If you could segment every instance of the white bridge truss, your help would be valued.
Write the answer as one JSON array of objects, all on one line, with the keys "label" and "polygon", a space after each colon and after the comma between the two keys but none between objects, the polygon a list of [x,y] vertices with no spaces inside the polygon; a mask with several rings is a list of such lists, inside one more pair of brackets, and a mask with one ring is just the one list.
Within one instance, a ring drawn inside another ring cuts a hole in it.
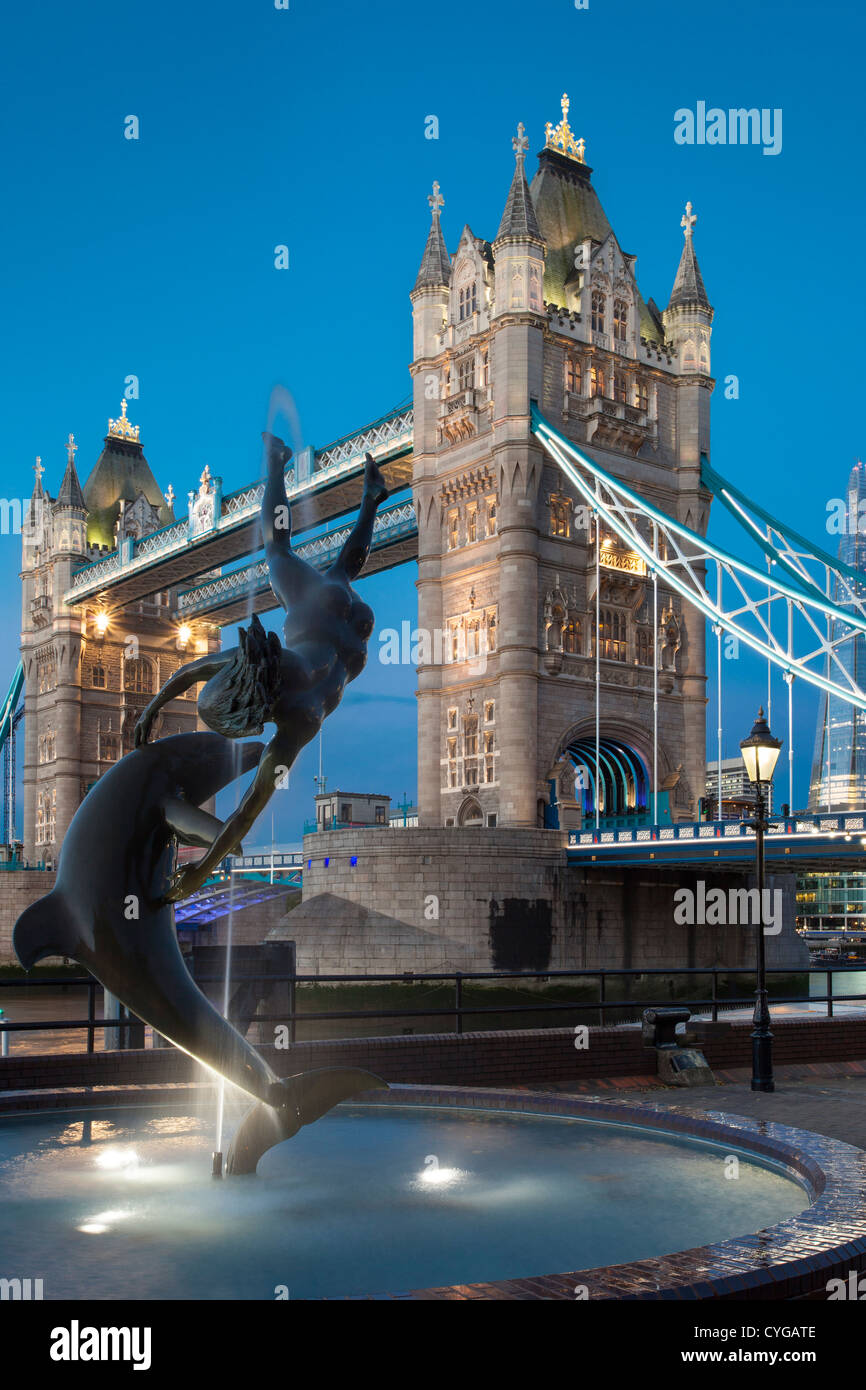
[{"label": "white bridge truss", "polygon": [[[719,721],[721,725],[721,644],[723,633],[734,637],[780,671],[788,687],[789,738],[788,743],[790,797],[793,801],[793,748],[792,687],[797,678],[860,709],[866,710],[866,691],[860,683],[853,648],[856,638],[866,632],[866,587],[853,570],[818,549],[758,509],[704,465],[705,486],[728,493],[723,499],[765,552],[767,567],[764,573],[664,513],[606,471],[533,409],[533,431],[593,515],[597,533],[607,531],[642,559],[653,582],[657,614],[658,586],[681,597],[708,618],[719,645]],[[721,761],[721,732],[719,728],[719,765]]]}]

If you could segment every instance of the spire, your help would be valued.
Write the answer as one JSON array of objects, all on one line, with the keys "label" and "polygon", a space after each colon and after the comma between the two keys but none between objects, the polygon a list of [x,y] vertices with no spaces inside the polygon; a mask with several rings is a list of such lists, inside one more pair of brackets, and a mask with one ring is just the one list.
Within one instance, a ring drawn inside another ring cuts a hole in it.
[{"label": "spire", "polygon": [[691,306],[708,309],[710,306],[695,253],[693,241],[693,229],[697,219],[693,214],[691,202],[687,202],[686,209],[680,224],[684,232],[685,241],[676,277],[667,308]]},{"label": "spire", "polygon": [[414,289],[449,287],[451,273],[451,262],[445,244],[440,223],[440,210],[444,203],[438,182],[433,182],[433,194],[427,196],[432,213],[432,222],[420,268]]},{"label": "spire", "polygon": [[497,240],[507,237],[518,237],[529,238],[542,242],[542,238],[524,169],[525,155],[529,145],[524,126],[519,123],[517,136],[512,138],[512,143],[515,154],[516,165],[507,201],[497,236]]},{"label": "spire", "polygon": [[67,443],[67,465],[56,503],[60,507],[72,508],[85,513],[87,509],[75,466],[74,455],[78,447],[74,441],[74,437],[70,432]]},{"label": "spire", "polygon": [[36,456],[35,466],[34,464],[35,482],[32,497],[35,499],[44,497],[44,493],[41,480],[44,469],[40,456]]}]

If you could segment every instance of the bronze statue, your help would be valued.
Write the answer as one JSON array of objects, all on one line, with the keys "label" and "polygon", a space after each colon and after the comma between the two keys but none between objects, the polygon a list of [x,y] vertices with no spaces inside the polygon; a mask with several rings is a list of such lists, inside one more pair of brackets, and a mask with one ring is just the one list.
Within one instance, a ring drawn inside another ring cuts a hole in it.
[{"label": "bronze statue", "polygon": [[261,510],[261,525],[272,591],[287,612],[284,628],[285,646],[254,617],[248,630],[241,629],[237,648],[203,657],[184,666],[169,680],[144,711],[135,729],[136,746],[146,743],[153,719],[162,706],[197,683],[207,682],[197,701],[200,716],[210,728],[233,739],[261,733],[266,722],[277,727],[260,760],[253,782],[200,861],[180,869],[173,877],[167,899],[180,900],[197,891],[225,856],[233,852],[267,804],[279,780],[286,776],[301,749],[315,737],[323,721],[340,702],[346,683],[357,678],[364,666],[375,615],[350,587],[368,558],[377,508],[389,492],[371,455],[366,455],[364,492],[357,520],[334,563],[322,574],[293,552],[291,546],[291,515],[285,485],[285,470],[292,453],[276,436],[264,433],[268,472]]}]

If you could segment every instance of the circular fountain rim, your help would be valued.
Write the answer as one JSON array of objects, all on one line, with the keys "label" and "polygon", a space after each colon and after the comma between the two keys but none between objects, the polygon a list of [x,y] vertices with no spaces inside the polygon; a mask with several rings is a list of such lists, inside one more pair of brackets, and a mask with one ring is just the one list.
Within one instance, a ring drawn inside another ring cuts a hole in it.
[{"label": "circular fountain rim", "polygon": [[[354,1297],[391,1297],[403,1300],[478,1299],[608,1300],[798,1298],[826,1294],[829,1279],[846,1281],[850,1272],[866,1270],[866,1152],[845,1142],[799,1128],[719,1111],[682,1106],[675,1109],[629,1098],[465,1087],[391,1083],[389,1090],[361,1093],[346,1104],[376,1108],[387,1106],[462,1109],[619,1124],[659,1134],[728,1145],[785,1170],[806,1189],[812,1203],[798,1215],[754,1233],[645,1260],[475,1284],[385,1291]],[[197,1083],[148,1087],[122,1085],[88,1093],[55,1091],[0,1096],[0,1117],[12,1119],[83,1109],[147,1108],[175,1105],[208,1088]]]}]

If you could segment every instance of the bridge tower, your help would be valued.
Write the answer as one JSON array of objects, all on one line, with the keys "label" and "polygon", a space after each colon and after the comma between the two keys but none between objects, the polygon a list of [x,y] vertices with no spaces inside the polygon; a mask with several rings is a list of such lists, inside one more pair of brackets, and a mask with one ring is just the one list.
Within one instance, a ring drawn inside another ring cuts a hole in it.
[{"label": "bridge tower", "polygon": [[[21,651],[25,677],[24,698],[25,724],[23,771],[23,855],[30,862],[55,862],[67,828],[89,786],[132,746],[133,727],[152,693],[184,662],[219,645],[218,630],[209,624],[181,630],[173,617],[175,593],[167,590],[119,610],[97,600],[75,608],[62,602],[77,569],[116,550],[119,562],[125,545],[174,521],[170,494],[163,496],[143,453],[138,426],[129,423],[125,400],[118,419],[110,421],[102,452],[82,490],[75,463],[76,443],[69,435],[65,473],[56,499],[43,484],[39,459],[28,524],[22,528],[22,598]],[[190,731],[198,727],[195,702],[184,697],[165,707],[161,732]]]},{"label": "bridge tower", "polygon": [[[514,140],[515,169],[497,235],[489,242],[465,226],[452,257],[444,242],[439,185],[431,195],[432,223],[412,297],[414,330],[414,494],[419,533],[418,622],[429,648],[419,667],[419,805],[421,826],[574,827],[594,812],[650,816],[654,666],[658,666],[658,779],[665,819],[696,819],[705,779],[704,620],[659,583],[656,623],[651,580],[640,557],[603,532],[531,433],[531,403],[567,436],[658,508],[704,533],[711,497],[700,488],[700,454],[709,453],[710,337],[713,316],[695,255],[691,204],[682,220],[686,244],[666,311],[639,294],[635,255],[623,251],[595,191],[583,141],[573,137],[564,96],[561,123],[550,125],[530,189],[524,167],[528,142],[521,124]],[[588,741],[595,738],[596,641],[600,643],[599,727],[604,749],[601,785],[596,789],[594,761],[585,780]],[[600,577],[596,633],[596,569]]]}]

